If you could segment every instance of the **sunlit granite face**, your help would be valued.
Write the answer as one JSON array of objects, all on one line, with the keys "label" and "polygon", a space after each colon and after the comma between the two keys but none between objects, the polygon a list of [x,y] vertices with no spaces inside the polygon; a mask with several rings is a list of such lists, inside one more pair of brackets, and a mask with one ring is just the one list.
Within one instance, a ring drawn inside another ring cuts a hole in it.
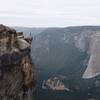
[{"label": "sunlit granite face", "polygon": [[100,76],[100,33],[97,33],[93,35],[91,40],[90,51],[91,49],[90,53],[90,57],[87,68],[86,69],[84,73],[83,78],[88,78],[86,79],[91,78],[98,76],[99,74]]}]

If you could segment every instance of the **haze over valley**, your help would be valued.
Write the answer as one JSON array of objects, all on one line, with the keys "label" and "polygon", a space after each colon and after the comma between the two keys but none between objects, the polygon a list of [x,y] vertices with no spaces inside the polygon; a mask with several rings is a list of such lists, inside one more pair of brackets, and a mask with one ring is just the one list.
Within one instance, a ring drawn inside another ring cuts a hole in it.
[{"label": "haze over valley", "polygon": [[[38,28],[26,28],[26,32],[28,36],[30,32],[33,37],[32,47],[31,45],[32,50],[31,54],[32,58],[35,63],[36,68],[38,72],[38,81],[37,98],[38,100],[42,100],[46,97],[46,100],[50,100],[52,99],[47,97],[54,97],[54,99],[52,100],[59,100],[57,99],[63,100],[67,99],[72,100],[82,100],[90,100],[91,98],[95,100],[100,100],[97,98],[100,98],[99,94],[100,88],[100,80],[99,73],[100,75],[99,61],[100,63],[99,54],[100,49],[99,42],[100,30],[100,26],[72,26],[74,27],[56,28],[42,28],[44,29]],[[25,31],[25,29],[21,27],[21,31]],[[59,81],[59,85],[56,84],[58,84],[57,82]],[[51,81],[49,83],[48,79],[49,80]],[[20,31],[20,27],[18,30]],[[55,78],[56,76],[57,80]]]}]

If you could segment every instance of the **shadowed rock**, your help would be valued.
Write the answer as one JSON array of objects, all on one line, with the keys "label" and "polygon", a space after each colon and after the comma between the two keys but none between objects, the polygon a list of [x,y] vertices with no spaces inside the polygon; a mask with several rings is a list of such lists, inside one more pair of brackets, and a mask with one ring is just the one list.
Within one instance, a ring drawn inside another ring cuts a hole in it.
[{"label": "shadowed rock", "polygon": [[[30,45],[31,47],[31,42],[29,43],[25,40],[23,34],[20,34],[15,31],[15,30],[10,28],[3,25],[0,25],[0,100],[34,100],[35,86],[35,81],[36,81],[34,65],[33,66],[32,60],[30,54],[30,49],[31,51]],[[19,38],[20,36],[20,40]]]}]

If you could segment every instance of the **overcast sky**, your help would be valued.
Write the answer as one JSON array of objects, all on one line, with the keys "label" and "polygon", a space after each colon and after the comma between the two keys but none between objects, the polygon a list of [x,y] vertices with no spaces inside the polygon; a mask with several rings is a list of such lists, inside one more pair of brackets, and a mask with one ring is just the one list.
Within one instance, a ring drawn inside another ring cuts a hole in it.
[{"label": "overcast sky", "polygon": [[100,0],[0,0],[0,23],[3,24],[13,26],[20,26],[37,27],[63,27],[70,26],[75,25],[73,26],[80,25],[100,25]]}]

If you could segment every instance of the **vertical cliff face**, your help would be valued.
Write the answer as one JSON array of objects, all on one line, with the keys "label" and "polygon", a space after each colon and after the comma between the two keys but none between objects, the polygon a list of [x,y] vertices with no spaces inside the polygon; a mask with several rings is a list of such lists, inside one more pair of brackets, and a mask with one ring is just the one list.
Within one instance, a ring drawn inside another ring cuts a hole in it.
[{"label": "vertical cliff face", "polygon": [[[36,81],[34,65],[31,58],[30,54],[31,48],[30,49],[31,44],[31,38],[24,39],[24,36],[22,34],[18,33],[14,30],[14,32],[12,29],[2,25],[0,25],[0,100],[34,100],[35,86],[35,81]],[[29,40],[30,42],[28,42]]]},{"label": "vertical cliff face", "polygon": [[90,52],[90,57],[87,68],[86,69],[84,73],[83,78],[92,78],[97,76],[100,75],[100,33],[95,33],[97,34],[93,34],[91,39]]}]

